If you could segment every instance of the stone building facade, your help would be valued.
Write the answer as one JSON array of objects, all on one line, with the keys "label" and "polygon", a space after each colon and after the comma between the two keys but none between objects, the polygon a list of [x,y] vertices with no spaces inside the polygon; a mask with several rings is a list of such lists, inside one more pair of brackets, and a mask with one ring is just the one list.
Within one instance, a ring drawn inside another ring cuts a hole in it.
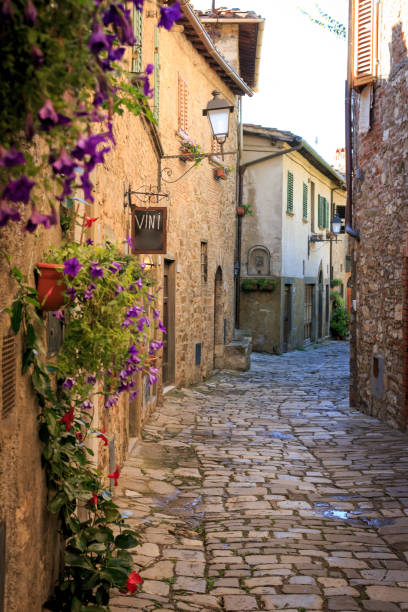
[{"label": "stone building facade", "polygon": [[[254,350],[277,353],[286,352],[328,336],[330,332],[330,281],[335,271],[345,270],[347,243],[343,233],[338,240],[329,241],[331,219],[339,208],[345,206],[345,185],[342,176],[326,162],[301,138],[291,133],[252,125],[244,125],[244,150],[240,172],[243,186],[242,203],[250,206],[254,214],[246,214],[242,220],[241,261],[240,328],[252,330]],[[258,279],[264,279],[264,290],[257,285]],[[330,264],[333,269],[331,277]]]},{"label": "stone building facade", "polygon": [[[350,50],[348,79],[350,91],[347,115],[353,136],[349,132],[348,165],[348,181],[352,188],[348,205],[348,231],[354,237],[352,255],[354,271],[351,370],[351,403],[360,410],[385,421],[394,427],[406,430],[408,414],[408,392],[407,343],[408,325],[407,292],[408,182],[408,7],[404,0],[384,0],[380,3],[355,2],[350,4]],[[359,38],[359,32],[363,32],[366,36]]]},{"label": "stone building facade", "polygon": [[[232,339],[234,315],[234,258],[236,219],[236,169],[240,96],[253,94],[256,57],[254,53],[247,69],[241,76],[218,52],[190,5],[182,6],[184,16],[170,32],[157,28],[157,9],[145,10],[143,18],[135,11],[135,28],[140,45],[124,57],[125,66],[137,74],[149,63],[155,66],[154,82],[155,94],[151,101],[156,123],[125,113],[115,121],[114,134],[118,146],[106,156],[106,163],[94,171],[94,204],[78,201],[78,213],[99,218],[86,233],[98,244],[108,240],[122,242],[135,231],[134,215],[123,192],[133,191],[132,205],[150,208],[158,205],[167,208],[167,251],[161,254],[145,253],[136,257],[152,266],[161,290],[161,309],[166,316],[168,348],[166,370],[159,358],[160,379],[152,388],[142,379],[138,399],[130,403],[124,399],[109,412],[101,406],[96,410],[94,428],[105,428],[110,444],[106,447],[96,436],[92,441],[96,465],[105,475],[113,465],[123,463],[130,441],[139,435],[145,421],[160,399],[164,386],[185,385],[200,381],[223,363],[224,346]],[[21,377],[21,338],[12,336],[8,312],[16,290],[4,265],[0,271],[0,280],[3,290],[0,299],[0,401],[5,373],[12,367],[15,398],[11,406],[0,403],[0,486],[2,493],[0,504],[0,609],[39,611],[51,590],[60,566],[60,553],[56,522],[47,509],[47,492],[41,464],[41,446],[38,436],[37,418],[38,410],[29,377]],[[11,254],[13,264],[21,269],[34,285],[33,268],[48,249],[61,243],[62,235],[59,227],[33,235],[21,234],[21,228],[15,224],[0,231],[0,246]],[[222,159],[212,139],[208,122],[202,111],[211,99],[214,89],[235,109],[230,116],[230,134],[224,150],[233,153]],[[179,160],[181,142],[187,138],[193,139],[209,156],[178,180],[193,164]],[[216,181],[215,168],[231,166],[230,178]],[[81,190],[74,196],[83,198]]]}]

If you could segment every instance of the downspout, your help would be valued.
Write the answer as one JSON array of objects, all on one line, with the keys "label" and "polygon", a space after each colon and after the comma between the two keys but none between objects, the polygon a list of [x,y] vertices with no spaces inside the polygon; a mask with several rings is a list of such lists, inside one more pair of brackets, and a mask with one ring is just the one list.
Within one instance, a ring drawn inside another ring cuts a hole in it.
[{"label": "downspout", "polygon": [[[235,297],[235,328],[239,329],[240,294],[240,272],[241,252],[242,220],[241,216],[237,215],[237,225],[236,246],[235,253],[236,253],[234,269]],[[242,143],[242,98],[240,95],[238,102],[238,114],[237,137],[237,165],[238,173],[236,179],[236,201],[241,203],[241,185],[240,170]]]},{"label": "downspout", "polygon": [[[247,168],[262,162],[285,155],[298,150],[302,148],[303,144],[303,140],[300,138],[297,145],[285,150],[273,153],[251,161],[239,166],[238,202],[238,206],[242,206],[243,192],[243,182],[244,174]],[[237,246],[237,265],[236,292],[236,316],[235,325],[237,329],[239,329],[240,321],[240,294],[241,262],[242,240],[242,217],[238,215]]]}]

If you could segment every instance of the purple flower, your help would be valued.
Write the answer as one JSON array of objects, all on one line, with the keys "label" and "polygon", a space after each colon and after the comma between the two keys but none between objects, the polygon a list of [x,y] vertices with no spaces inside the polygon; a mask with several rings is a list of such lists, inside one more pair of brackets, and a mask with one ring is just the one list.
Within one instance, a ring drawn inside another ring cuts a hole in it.
[{"label": "purple flower", "polygon": [[158,351],[163,346],[163,342],[161,341],[156,341],[154,340],[150,342],[150,347],[149,354],[151,355]]},{"label": "purple flower", "polygon": [[38,225],[43,225],[45,229],[49,229],[50,225],[56,225],[58,221],[57,214],[54,207],[52,207],[52,213],[49,215],[40,214],[34,205],[32,213],[27,222],[23,230],[32,233],[37,229]]},{"label": "purple flower", "polygon": [[162,331],[163,333],[167,333],[167,331],[165,327],[163,326],[162,321],[159,320],[158,327],[158,329]]},{"label": "purple flower", "polygon": [[89,410],[93,409],[93,403],[88,399],[81,404],[81,409]]},{"label": "purple flower", "polygon": [[6,205],[3,204],[0,208],[0,227],[1,227],[5,226],[8,222],[9,220],[16,221],[20,221],[21,217],[20,213],[17,209],[11,208]]},{"label": "purple flower", "polygon": [[116,296],[120,294],[119,293],[123,292],[124,290],[123,286],[119,285],[117,285],[116,290],[114,295]]},{"label": "purple flower", "polygon": [[38,112],[38,116],[41,122],[41,129],[48,131],[56,125],[62,125],[70,123],[70,119],[62,114],[57,114],[54,108],[51,100],[47,98],[42,108]]},{"label": "purple flower", "polygon": [[144,0],[133,0],[133,3],[136,9],[140,12],[144,11],[143,10]]},{"label": "purple flower", "polygon": [[143,308],[137,305],[134,305],[134,306],[130,308],[126,314],[126,317],[129,318],[135,318],[139,316],[144,310]]},{"label": "purple flower", "polygon": [[70,288],[65,291],[66,295],[69,296],[71,301],[73,301],[75,297],[76,293],[76,289],[74,288]]},{"label": "purple flower", "polygon": [[159,371],[157,368],[151,367],[147,373],[149,379],[148,381],[148,385],[150,386],[157,382],[158,378]]},{"label": "purple flower", "polygon": [[53,313],[53,315],[54,317],[63,323],[65,322],[65,316],[61,309],[60,309]]},{"label": "purple flower", "polygon": [[121,60],[123,56],[125,51],[125,47],[115,47],[114,49],[113,47],[109,53],[108,59],[111,61],[119,61]]},{"label": "purple flower", "polygon": [[109,51],[111,47],[111,42],[99,23],[95,23],[93,29],[93,33],[89,39],[88,46],[91,51],[94,55],[98,55],[103,50]]},{"label": "purple flower", "polygon": [[160,311],[156,309],[153,309],[153,318],[155,319],[159,319],[160,315]]},{"label": "purple flower", "polygon": [[112,264],[109,268],[109,270],[115,274],[122,269],[122,265],[118,262],[112,262]]},{"label": "purple flower", "polygon": [[145,324],[147,328],[148,327],[150,326],[149,320],[145,317],[141,317],[138,322],[137,327],[138,331],[140,331],[140,332],[144,330],[144,326]]},{"label": "purple flower", "polygon": [[133,241],[132,243],[132,239],[129,234],[126,239],[126,243],[128,244],[129,248],[133,250],[134,248]]},{"label": "purple flower", "polygon": [[74,257],[65,261],[64,262],[64,266],[63,273],[73,277],[77,276],[78,272],[82,268],[82,264],[80,264],[77,258],[75,257]]},{"label": "purple flower", "polygon": [[108,408],[112,407],[114,405],[118,402],[119,398],[118,396],[113,396],[109,398],[108,398],[106,402],[105,403],[105,407]]},{"label": "purple flower", "polygon": [[67,176],[72,176],[76,167],[78,166],[77,162],[72,159],[67,153],[64,148],[62,149],[59,157],[52,165],[53,170],[55,174],[61,174]]},{"label": "purple flower", "polygon": [[84,293],[84,298],[85,300],[89,300],[93,298],[93,293],[96,288],[96,286],[94,283],[90,283],[87,290]]},{"label": "purple flower", "polygon": [[76,383],[76,382],[74,379],[70,378],[66,378],[62,386],[63,388],[68,389],[72,389]]},{"label": "purple flower", "polygon": [[147,65],[145,69],[145,73],[148,75],[152,74],[154,70],[154,65],[152,64],[147,64]]},{"label": "purple flower", "polygon": [[32,187],[35,185],[35,182],[30,181],[24,174],[20,179],[9,183],[4,189],[2,194],[2,198],[9,201],[16,202],[22,202],[27,204],[29,200]]},{"label": "purple flower", "polygon": [[34,25],[36,21],[37,16],[37,12],[32,0],[28,0],[25,10],[24,15],[25,21],[30,25]]},{"label": "purple flower", "polygon": [[77,160],[82,160],[86,154],[90,156],[94,156],[96,152],[96,147],[101,143],[106,143],[106,139],[108,136],[108,134],[94,134],[87,138],[81,137],[77,142],[72,154]]},{"label": "purple flower", "polygon": [[143,286],[143,283],[141,278],[140,278],[136,281],[135,285],[139,288],[137,289],[141,290]]},{"label": "purple flower", "polygon": [[133,344],[129,347],[128,352],[132,357],[137,355],[139,352],[137,348],[134,344]]},{"label": "purple flower", "polygon": [[86,241],[86,244],[89,246],[94,245],[94,241],[90,238],[89,237]]},{"label": "purple flower", "polygon": [[95,376],[91,375],[90,374],[87,378],[87,384],[95,384],[97,379],[96,378]]},{"label": "purple flower", "polygon": [[23,164],[25,163],[25,159],[23,153],[17,151],[14,147],[8,152],[1,147],[0,150],[1,154],[0,161],[0,166],[7,167],[12,167],[16,165]]},{"label": "purple flower", "polygon": [[180,7],[179,2],[175,2],[172,6],[168,7],[162,6],[160,8],[160,19],[157,26],[166,28],[167,30],[171,30],[172,26],[173,26],[174,22],[183,17],[183,13],[180,11]]},{"label": "purple flower", "polygon": [[154,294],[148,293],[147,294],[147,298],[150,304],[152,301],[154,296],[152,295]]},{"label": "purple flower", "polygon": [[137,396],[139,392],[139,390],[135,390],[137,391],[134,391],[130,394],[129,399],[132,400],[136,399]]},{"label": "purple flower", "polygon": [[140,265],[141,270],[144,270],[146,267],[146,263],[142,262]]},{"label": "purple flower", "polygon": [[122,328],[127,328],[135,323],[134,322],[132,319],[126,318],[125,318],[121,325]]},{"label": "purple flower", "polygon": [[103,278],[104,276],[103,268],[102,267],[99,263],[100,262],[91,262],[90,271],[92,278]]},{"label": "purple flower", "polygon": [[92,190],[93,186],[90,180],[89,179],[89,174],[85,172],[85,173],[81,175],[81,186],[83,190],[84,194],[84,198],[89,200],[94,203],[94,199],[92,194]]},{"label": "purple flower", "polygon": [[115,145],[116,145],[116,141],[113,134],[113,125],[111,121],[109,121],[108,124],[108,132],[105,133],[105,136]]}]

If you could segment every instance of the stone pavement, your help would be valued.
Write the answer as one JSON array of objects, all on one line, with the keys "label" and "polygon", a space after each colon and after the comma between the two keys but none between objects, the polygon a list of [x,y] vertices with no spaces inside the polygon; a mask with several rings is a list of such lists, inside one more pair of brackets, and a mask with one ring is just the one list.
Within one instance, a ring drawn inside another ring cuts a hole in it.
[{"label": "stone pavement", "polygon": [[391,612],[408,609],[408,437],[348,407],[348,345],[331,342],[321,346],[280,356],[254,355],[252,370],[246,373],[220,373],[201,385],[167,394],[163,407],[150,419],[142,441],[135,443],[120,479],[117,493],[120,506],[133,512],[129,522],[141,530],[143,543],[131,553],[144,580],[143,591],[133,598],[117,594],[111,599],[112,610],[216,611],[282,610],[296,612],[319,610]]}]

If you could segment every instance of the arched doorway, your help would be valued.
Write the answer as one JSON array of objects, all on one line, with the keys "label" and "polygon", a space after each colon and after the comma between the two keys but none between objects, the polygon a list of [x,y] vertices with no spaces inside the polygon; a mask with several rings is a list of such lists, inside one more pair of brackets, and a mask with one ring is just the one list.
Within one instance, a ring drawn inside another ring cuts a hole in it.
[{"label": "arched doorway", "polygon": [[224,342],[224,334],[223,330],[224,326],[224,315],[223,292],[223,284],[222,271],[221,267],[218,267],[215,275],[214,296],[214,368],[219,368],[223,366]]}]

